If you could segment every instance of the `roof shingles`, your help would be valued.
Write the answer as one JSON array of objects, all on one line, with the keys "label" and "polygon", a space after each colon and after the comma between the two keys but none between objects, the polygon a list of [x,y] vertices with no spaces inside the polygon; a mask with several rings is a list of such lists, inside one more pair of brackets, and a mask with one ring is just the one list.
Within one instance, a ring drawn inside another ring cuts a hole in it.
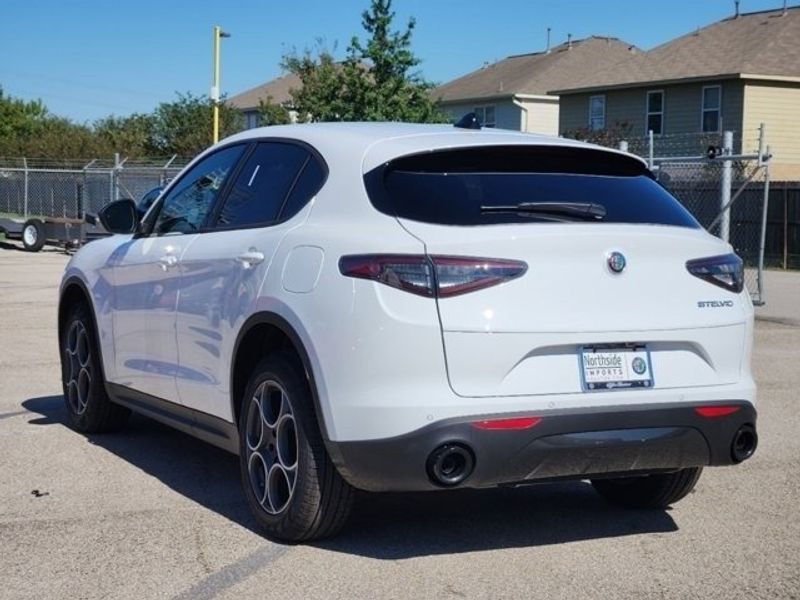
[{"label": "roof shingles", "polygon": [[800,77],[800,6],[794,6],[785,11],[778,10],[744,14],[722,20],[661,45],[649,51],[629,56],[596,72],[584,81],[575,81],[551,88],[552,93],[615,87],[632,87],[636,85],[692,79],[715,78],[727,76],[757,75],[779,77]]},{"label": "roof shingles", "polygon": [[636,48],[616,38],[592,36],[588,38],[571,42],[571,46],[565,43],[555,47],[549,53],[545,52],[512,56],[477,70],[436,88],[432,92],[432,96],[447,102],[523,94],[532,95],[546,95],[552,89],[580,83],[587,79],[603,65],[619,61],[624,57],[637,52]]}]

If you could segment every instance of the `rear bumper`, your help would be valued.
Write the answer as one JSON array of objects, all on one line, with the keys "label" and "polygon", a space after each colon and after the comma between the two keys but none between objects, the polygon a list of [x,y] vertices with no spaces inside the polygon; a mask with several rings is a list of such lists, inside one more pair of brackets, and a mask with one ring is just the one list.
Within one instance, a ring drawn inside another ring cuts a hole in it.
[{"label": "rear bumper", "polygon": [[699,466],[737,464],[732,452],[732,441],[741,427],[751,427],[755,434],[757,412],[751,403],[744,401],[732,401],[717,404],[738,407],[733,414],[709,418],[699,415],[694,408],[710,404],[643,405],[537,413],[542,421],[529,429],[489,430],[475,428],[474,422],[496,418],[505,419],[516,415],[481,415],[442,421],[401,436],[385,439],[350,442],[329,442],[329,451],[340,473],[352,486],[369,491],[410,491],[440,489],[429,474],[429,457],[434,450],[446,444],[454,444],[467,449],[474,459],[474,469],[458,487],[479,488],[565,478],[574,479],[653,472]]}]

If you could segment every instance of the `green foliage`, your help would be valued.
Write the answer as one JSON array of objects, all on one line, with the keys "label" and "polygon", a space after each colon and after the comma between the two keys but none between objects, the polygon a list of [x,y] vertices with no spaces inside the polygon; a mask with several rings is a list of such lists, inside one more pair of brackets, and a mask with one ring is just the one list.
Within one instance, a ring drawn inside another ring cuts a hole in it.
[{"label": "green foliage", "polygon": [[391,26],[396,14],[391,10],[392,0],[372,0],[370,8],[362,14],[362,25],[369,38],[364,42],[354,36],[347,50],[347,58],[341,63],[336,63],[331,52],[321,48],[314,56],[309,50],[299,56],[294,52],[284,57],[283,68],[297,75],[303,83],[302,88],[292,91],[293,107],[307,119],[317,121],[381,121],[448,122],[449,118],[441,112],[429,93],[434,84],[424,79],[416,69],[420,62],[411,49],[411,40],[415,23],[413,18],[409,20],[404,31],[393,31]]},{"label": "green foliage", "polygon": [[106,147],[125,156],[132,157],[152,155],[152,135],[155,119],[153,115],[135,113],[126,117],[109,116],[95,122],[93,127],[99,149]]},{"label": "green foliage", "polygon": [[259,121],[262,126],[279,125],[292,123],[291,116],[288,110],[279,104],[273,102],[273,98],[269,96],[264,100],[260,101],[259,106]]},{"label": "green foliage", "polygon": [[[190,157],[212,144],[212,117],[213,103],[208,97],[179,94],[177,100],[160,104],[151,115],[136,113],[125,117],[111,116],[98,120],[91,126],[77,124],[67,119],[51,115],[40,101],[27,102],[4,95],[0,88],[0,156],[46,157],[56,159],[66,159],[111,156],[116,152],[128,157],[180,155]],[[220,103],[220,138],[242,130],[242,117],[236,110],[224,103]]]},{"label": "green foliage", "polygon": [[[153,154],[158,155],[176,154],[180,156],[192,156],[212,144],[212,118],[213,102],[206,96],[195,96],[190,93],[179,94],[176,101],[159,104],[154,113],[150,144]],[[237,111],[222,101],[219,107],[220,139],[232,134],[242,129],[242,117]]]},{"label": "green foliage", "polygon": [[563,137],[570,138],[595,144],[607,147],[618,147],[621,140],[631,140],[633,128],[632,124],[626,121],[617,121],[610,127],[597,130],[593,130],[587,127],[583,127],[563,132]]},{"label": "green foliage", "polygon": [[35,135],[41,130],[48,117],[47,110],[40,101],[32,101],[28,102],[7,96],[0,86],[0,141],[15,140]]}]

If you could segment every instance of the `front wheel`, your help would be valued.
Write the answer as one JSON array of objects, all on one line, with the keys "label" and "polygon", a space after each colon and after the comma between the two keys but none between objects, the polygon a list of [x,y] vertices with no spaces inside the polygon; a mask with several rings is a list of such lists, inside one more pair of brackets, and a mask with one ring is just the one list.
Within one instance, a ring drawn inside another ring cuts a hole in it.
[{"label": "front wheel", "polygon": [[61,349],[62,383],[66,406],[69,419],[74,428],[83,433],[99,433],[120,430],[126,423],[130,414],[129,409],[111,402],[106,393],[104,384],[100,353],[96,340],[93,317],[84,304],[77,304],[70,310],[61,334]]},{"label": "front wheel", "polygon": [[251,375],[243,400],[239,426],[240,442],[240,464],[243,487],[250,508],[258,523],[267,535],[276,539],[292,542],[307,541],[333,535],[344,525],[352,506],[353,490],[341,477],[327,454],[314,411],[309,385],[300,366],[290,354],[276,354],[262,360]]},{"label": "front wheel", "polygon": [[612,503],[628,508],[651,509],[663,509],[680,500],[690,493],[695,486],[702,472],[702,467],[692,467],[669,473],[665,473],[642,476],[607,479],[596,479],[591,481],[592,485],[599,494]]}]

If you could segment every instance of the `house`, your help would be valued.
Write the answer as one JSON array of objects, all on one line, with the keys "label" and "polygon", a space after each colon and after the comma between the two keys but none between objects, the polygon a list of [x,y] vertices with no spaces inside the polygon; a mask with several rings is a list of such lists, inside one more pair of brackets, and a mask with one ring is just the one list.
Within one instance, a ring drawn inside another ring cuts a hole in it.
[{"label": "house", "polygon": [[[773,178],[800,180],[800,6],[790,8],[734,15],[645,52],[635,53],[597,72],[580,83],[553,87],[550,92],[560,97],[559,133],[566,134],[584,128],[599,130],[612,128],[619,123],[628,123],[631,136],[642,136],[652,129],[655,139],[695,135],[695,140],[727,130],[734,131],[734,151],[751,152],[757,148],[759,124],[765,123],[767,141],[774,155],[771,171]],[[691,153],[700,154],[699,142]]]},{"label": "house", "polygon": [[613,37],[592,36],[581,40],[570,40],[549,50],[535,53],[511,56],[467,74],[432,90],[432,96],[441,102],[442,109],[456,119],[470,112],[476,112],[484,126],[556,135],[559,127],[559,97],[549,92],[553,89],[580,86],[599,69],[639,52],[630,44]]},{"label": "house", "polygon": [[[299,77],[292,72],[238,94],[227,100],[227,104],[239,110],[244,117],[246,129],[251,129],[259,126],[259,111],[260,103],[269,99],[273,103],[289,108],[292,100],[290,90],[300,88],[302,84]],[[295,118],[294,112],[290,110],[290,117]]]}]

